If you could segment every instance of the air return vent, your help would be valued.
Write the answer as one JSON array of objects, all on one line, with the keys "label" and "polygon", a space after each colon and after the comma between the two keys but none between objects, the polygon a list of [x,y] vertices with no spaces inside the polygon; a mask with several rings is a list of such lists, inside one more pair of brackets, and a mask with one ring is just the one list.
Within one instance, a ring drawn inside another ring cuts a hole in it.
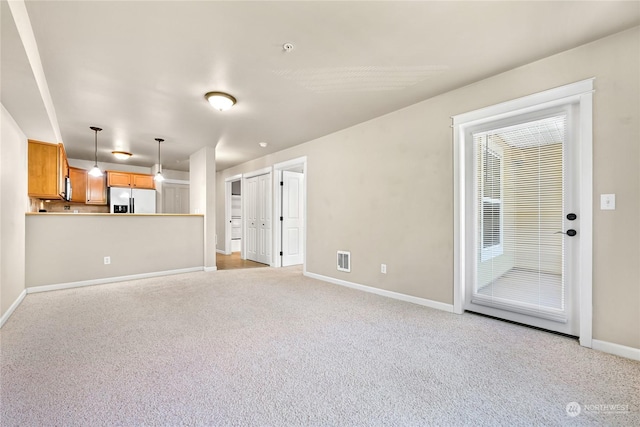
[{"label": "air return vent", "polygon": [[350,272],[350,252],[346,251],[337,251],[337,268],[339,271]]}]

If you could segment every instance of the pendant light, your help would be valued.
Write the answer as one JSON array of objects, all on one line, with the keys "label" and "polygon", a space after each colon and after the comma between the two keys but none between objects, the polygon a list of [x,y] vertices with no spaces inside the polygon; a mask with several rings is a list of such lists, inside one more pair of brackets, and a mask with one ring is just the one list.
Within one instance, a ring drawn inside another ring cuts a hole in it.
[{"label": "pendant light", "polygon": [[160,151],[160,144],[165,140],[160,138],[155,138],[155,139],[158,143],[158,171],[154,178],[155,182],[160,182],[164,181],[164,178],[161,172],[162,168],[161,164]]},{"label": "pendant light", "polygon": [[88,172],[91,176],[95,177],[99,177],[104,176],[102,172],[99,168],[97,162],[97,133],[103,129],[96,127],[94,127],[93,126],[89,128],[95,132],[95,163],[93,168]]}]

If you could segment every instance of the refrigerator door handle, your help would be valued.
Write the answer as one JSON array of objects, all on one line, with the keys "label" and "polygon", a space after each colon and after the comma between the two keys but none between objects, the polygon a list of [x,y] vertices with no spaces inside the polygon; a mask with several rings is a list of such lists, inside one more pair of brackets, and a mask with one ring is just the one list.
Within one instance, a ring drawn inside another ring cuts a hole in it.
[{"label": "refrigerator door handle", "polygon": [[135,202],[134,198],[130,198],[130,213],[135,213]]}]

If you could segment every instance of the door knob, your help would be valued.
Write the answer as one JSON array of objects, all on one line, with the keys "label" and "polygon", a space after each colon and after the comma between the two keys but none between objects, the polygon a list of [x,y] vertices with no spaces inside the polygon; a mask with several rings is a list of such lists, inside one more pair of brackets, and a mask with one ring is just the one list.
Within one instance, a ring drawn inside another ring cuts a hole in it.
[{"label": "door knob", "polygon": [[573,220],[577,219],[577,215],[574,213],[570,213],[566,215],[567,220],[573,221]]},{"label": "door knob", "polygon": [[568,236],[572,237],[576,235],[577,235],[577,231],[573,229],[570,229],[565,232],[560,231],[553,233],[556,234],[564,234]]}]

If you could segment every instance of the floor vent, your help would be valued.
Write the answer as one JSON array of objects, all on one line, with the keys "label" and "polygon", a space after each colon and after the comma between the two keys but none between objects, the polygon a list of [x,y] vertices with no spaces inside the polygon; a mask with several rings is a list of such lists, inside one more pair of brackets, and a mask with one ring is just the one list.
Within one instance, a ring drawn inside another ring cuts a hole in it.
[{"label": "floor vent", "polygon": [[338,251],[337,254],[337,268],[339,271],[350,272],[350,252],[346,251]]}]

